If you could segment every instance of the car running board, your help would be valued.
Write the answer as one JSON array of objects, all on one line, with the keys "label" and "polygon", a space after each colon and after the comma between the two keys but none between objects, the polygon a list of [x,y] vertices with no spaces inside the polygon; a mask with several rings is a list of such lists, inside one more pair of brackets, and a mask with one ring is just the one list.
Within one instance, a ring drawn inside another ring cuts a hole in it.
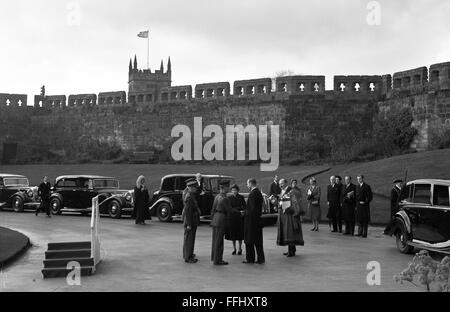
[{"label": "car running board", "polygon": [[422,249],[438,253],[442,253],[450,255],[450,247],[439,249],[441,248],[438,248],[428,247],[421,244],[410,242],[408,242],[408,245],[419,249]]}]

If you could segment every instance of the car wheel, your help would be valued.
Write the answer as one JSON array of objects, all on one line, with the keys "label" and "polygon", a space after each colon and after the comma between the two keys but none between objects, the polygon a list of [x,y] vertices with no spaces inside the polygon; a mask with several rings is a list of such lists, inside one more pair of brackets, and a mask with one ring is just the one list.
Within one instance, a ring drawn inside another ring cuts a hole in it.
[{"label": "car wheel", "polygon": [[172,219],[172,210],[171,206],[167,203],[162,203],[157,206],[157,216],[161,222],[170,222]]},{"label": "car wheel", "polygon": [[61,212],[62,206],[61,201],[57,198],[52,198],[50,202],[51,211],[53,215],[61,215],[62,211]]},{"label": "car wheel", "polygon": [[24,207],[24,203],[22,198],[18,196],[14,196],[12,200],[12,207],[15,212],[23,212]]},{"label": "car wheel", "polygon": [[112,200],[108,205],[108,212],[110,217],[116,219],[117,219],[121,218],[122,212],[122,208],[120,203],[116,200]]},{"label": "car wheel", "polygon": [[402,225],[398,231],[396,233],[396,241],[397,247],[400,252],[405,254],[409,254],[413,252],[414,248],[413,246],[408,245],[408,234],[405,227]]}]

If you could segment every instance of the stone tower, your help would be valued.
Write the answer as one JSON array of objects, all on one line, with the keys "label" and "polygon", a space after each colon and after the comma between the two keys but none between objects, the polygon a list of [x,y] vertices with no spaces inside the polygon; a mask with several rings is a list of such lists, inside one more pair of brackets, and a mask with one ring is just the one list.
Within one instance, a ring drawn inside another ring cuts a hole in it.
[{"label": "stone tower", "polygon": [[166,71],[164,73],[164,65],[162,60],[161,62],[160,69],[153,72],[149,69],[143,69],[145,70],[138,69],[137,57],[135,55],[133,63],[130,58],[129,67],[129,103],[149,103],[157,101],[159,98],[160,90],[163,88],[170,87],[172,82],[171,77],[171,61],[169,56],[169,58]]}]

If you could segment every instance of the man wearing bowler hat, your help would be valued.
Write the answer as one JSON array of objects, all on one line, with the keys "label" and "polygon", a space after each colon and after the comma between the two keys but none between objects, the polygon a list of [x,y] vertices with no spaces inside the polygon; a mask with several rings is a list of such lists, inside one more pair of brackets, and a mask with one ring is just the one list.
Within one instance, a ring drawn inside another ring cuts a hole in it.
[{"label": "man wearing bowler hat", "polygon": [[197,227],[200,222],[200,217],[201,213],[197,203],[196,197],[197,187],[197,181],[194,179],[190,179],[186,181],[187,191],[186,195],[183,199],[184,206],[183,213],[183,221],[185,230],[184,235],[183,253],[183,257],[186,263],[195,263],[199,260],[195,258],[194,250],[196,234]]},{"label": "man wearing bowler hat", "polygon": [[213,229],[212,234],[212,244],[211,261],[213,261],[214,265],[228,265],[228,262],[224,261],[223,262],[224,241],[224,237],[226,232],[226,228],[228,217],[232,210],[231,203],[227,195],[229,191],[230,187],[230,180],[223,180],[219,182],[219,188],[220,192],[215,198],[211,212],[212,222],[211,220],[211,225]]}]

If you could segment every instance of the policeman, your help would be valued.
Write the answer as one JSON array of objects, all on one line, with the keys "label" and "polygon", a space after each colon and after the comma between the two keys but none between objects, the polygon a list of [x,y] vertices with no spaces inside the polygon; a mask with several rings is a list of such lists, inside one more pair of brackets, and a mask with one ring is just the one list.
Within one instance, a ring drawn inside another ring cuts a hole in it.
[{"label": "policeman", "polygon": [[185,230],[184,233],[183,256],[186,263],[195,263],[199,260],[195,258],[194,249],[195,244],[196,232],[198,226],[200,222],[200,215],[201,213],[197,203],[196,197],[197,187],[197,182],[194,178],[186,181],[187,187],[187,193],[183,200],[184,207],[183,212],[183,221]]}]

